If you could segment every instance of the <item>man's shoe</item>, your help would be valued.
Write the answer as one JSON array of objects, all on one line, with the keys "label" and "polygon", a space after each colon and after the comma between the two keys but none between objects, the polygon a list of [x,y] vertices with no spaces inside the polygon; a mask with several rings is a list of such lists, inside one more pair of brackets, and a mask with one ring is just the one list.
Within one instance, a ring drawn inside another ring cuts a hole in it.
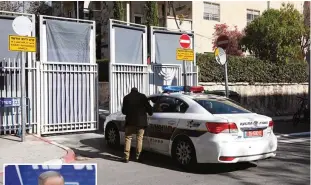
[{"label": "man's shoe", "polygon": [[140,158],[136,158],[135,160],[136,162],[140,162],[140,163],[144,161]]},{"label": "man's shoe", "polygon": [[129,161],[129,159],[123,158],[121,161],[121,162],[128,163]]}]

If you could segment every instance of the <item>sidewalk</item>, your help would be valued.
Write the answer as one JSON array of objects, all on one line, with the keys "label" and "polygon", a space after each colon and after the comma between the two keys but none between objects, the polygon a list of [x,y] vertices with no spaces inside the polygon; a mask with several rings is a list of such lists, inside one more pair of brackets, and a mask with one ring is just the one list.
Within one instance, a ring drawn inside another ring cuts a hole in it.
[{"label": "sidewalk", "polygon": [[73,151],[66,147],[56,143],[43,138],[38,137],[33,135],[26,135],[26,142],[20,142],[20,138],[15,136],[7,135],[0,135],[0,176],[2,176],[3,170],[3,164],[8,163],[40,163],[59,164],[73,162],[75,157]]}]

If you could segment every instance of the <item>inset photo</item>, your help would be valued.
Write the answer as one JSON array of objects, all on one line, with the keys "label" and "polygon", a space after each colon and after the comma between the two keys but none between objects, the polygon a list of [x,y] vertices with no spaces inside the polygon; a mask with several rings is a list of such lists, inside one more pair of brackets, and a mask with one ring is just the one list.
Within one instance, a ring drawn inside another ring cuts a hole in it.
[{"label": "inset photo", "polygon": [[97,185],[97,164],[63,164],[59,165],[43,164],[4,164],[4,173],[3,177],[4,185]]}]

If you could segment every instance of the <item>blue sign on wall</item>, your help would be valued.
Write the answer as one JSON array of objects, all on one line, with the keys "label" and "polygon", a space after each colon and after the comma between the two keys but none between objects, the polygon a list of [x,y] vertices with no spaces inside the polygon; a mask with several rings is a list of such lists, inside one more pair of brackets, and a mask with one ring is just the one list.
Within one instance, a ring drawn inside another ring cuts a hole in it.
[{"label": "blue sign on wall", "polygon": [[64,177],[65,181],[65,185],[96,185],[96,165],[85,165],[72,164],[68,165],[7,165],[4,172],[5,178],[5,185],[38,185],[38,178],[40,174],[46,171],[56,171],[60,173]]},{"label": "blue sign on wall", "polygon": [[0,108],[13,107],[19,107],[20,105],[20,98],[0,98]]}]

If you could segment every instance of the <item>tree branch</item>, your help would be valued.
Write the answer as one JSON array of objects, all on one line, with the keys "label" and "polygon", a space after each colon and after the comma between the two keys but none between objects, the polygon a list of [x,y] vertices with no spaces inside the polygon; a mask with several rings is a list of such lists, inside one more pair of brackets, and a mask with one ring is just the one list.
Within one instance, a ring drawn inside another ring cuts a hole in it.
[{"label": "tree branch", "polygon": [[174,2],[173,1],[169,1],[168,3],[169,7],[173,10],[172,11],[176,25],[179,31],[181,31],[180,27],[177,21],[176,12],[174,6]]}]

